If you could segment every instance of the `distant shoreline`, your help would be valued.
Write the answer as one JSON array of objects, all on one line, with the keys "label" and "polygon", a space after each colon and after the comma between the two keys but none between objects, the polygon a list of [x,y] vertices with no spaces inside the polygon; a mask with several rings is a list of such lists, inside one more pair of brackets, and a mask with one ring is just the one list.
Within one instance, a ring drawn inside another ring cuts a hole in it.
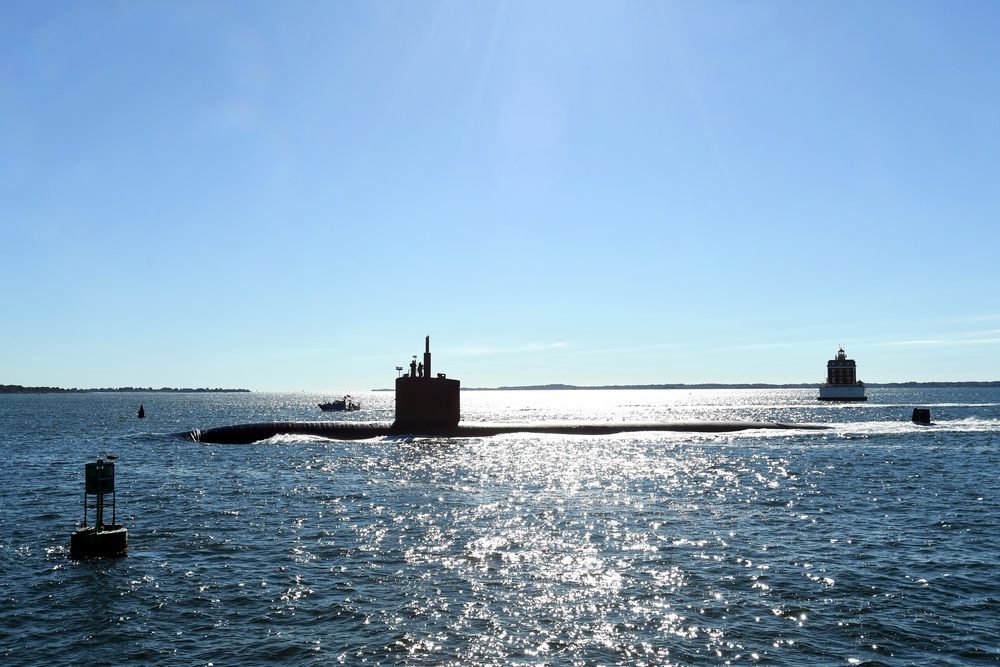
[{"label": "distant shoreline", "polygon": [[[661,390],[665,389],[676,390],[711,389],[814,389],[819,387],[819,382],[809,383],[775,384],[759,383],[712,383],[690,384],[681,383],[669,384],[580,386],[563,384],[487,387],[462,387],[461,391],[533,391],[556,390]],[[923,382],[865,383],[865,388],[1000,388],[1000,381],[961,381],[957,382]],[[394,391],[389,388],[371,390],[377,392]]]},{"label": "distant shoreline", "polygon": [[[680,383],[672,384],[581,386],[559,384],[527,386],[502,386],[494,389],[478,388],[466,388],[470,391],[493,390],[609,390],[619,389],[628,390],[653,389],[813,389],[818,387],[820,383],[810,383],[778,384],[754,383],[712,383],[690,384]],[[890,383],[865,383],[865,388],[991,388],[1000,387],[1000,381],[968,381],[964,382],[912,382]]]},{"label": "distant shoreline", "polygon": [[[819,383],[770,384],[766,383],[704,383],[696,384],[674,383],[668,384],[625,385],[603,385],[585,386],[562,384],[488,387],[462,387],[461,391],[537,391],[560,390],[689,390],[720,389],[813,389],[818,387]],[[27,387],[19,385],[0,385],[0,394],[131,393],[251,393],[250,389],[232,388],[150,388],[132,387],[79,389],[75,388],[41,387]],[[866,388],[1000,388],[1000,381],[915,382],[865,383]],[[371,392],[391,392],[393,388],[375,388]]]},{"label": "distant shoreline", "polygon": [[197,388],[143,388],[131,387],[109,388],[70,389],[53,387],[26,387],[19,385],[0,385],[0,394],[52,394],[75,393],[250,393],[249,389]]}]

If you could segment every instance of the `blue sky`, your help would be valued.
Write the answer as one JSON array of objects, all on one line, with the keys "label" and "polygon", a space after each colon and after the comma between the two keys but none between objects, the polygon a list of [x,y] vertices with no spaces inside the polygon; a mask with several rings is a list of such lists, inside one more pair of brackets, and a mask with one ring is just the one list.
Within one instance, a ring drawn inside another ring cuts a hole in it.
[{"label": "blue sky", "polygon": [[387,386],[430,334],[436,370],[478,387],[559,382],[586,385],[686,382],[818,382],[840,344],[858,361],[860,378],[869,381],[1000,380],[999,224],[1000,204],[1000,5],[994,2],[430,2],[128,2],[0,3],[0,384],[64,386],[219,386],[281,391],[357,391]]}]

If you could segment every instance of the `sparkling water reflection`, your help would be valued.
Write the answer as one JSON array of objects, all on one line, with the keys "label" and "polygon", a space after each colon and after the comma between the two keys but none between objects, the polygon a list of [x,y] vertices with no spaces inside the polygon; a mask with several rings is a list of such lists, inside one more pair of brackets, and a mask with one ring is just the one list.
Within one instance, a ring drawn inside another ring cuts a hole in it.
[{"label": "sparkling water reflection", "polygon": [[[464,440],[390,438],[348,443],[288,435],[248,446],[205,445],[172,439],[170,432],[265,419],[330,419],[314,407],[321,397],[304,394],[265,395],[143,396],[148,420],[134,420],[135,396],[0,397],[7,432],[3,437],[4,508],[0,521],[0,655],[13,664],[456,664],[961,664],[1000,661],[994,626],[1000,592],[997,434],[1000,430],[1000,391],[874,391],[864,406],[827,406],[803,390],[671,391],[464,392],[463,417],[468,421],[744,419],[831,424],[830,431],[746,432],[731,434],[650,433],[600,437],[513,435]],[[119,455],[119,508],[130,531],[132,553],[121,561],[79,563],[68,560],[68,535],[79,520],[82,463],[109,450]],[[391,393],[363,395],[362,420],[391,419]],[[906,420],[913,405],[931,406],[935,426],[919,428]]]}]

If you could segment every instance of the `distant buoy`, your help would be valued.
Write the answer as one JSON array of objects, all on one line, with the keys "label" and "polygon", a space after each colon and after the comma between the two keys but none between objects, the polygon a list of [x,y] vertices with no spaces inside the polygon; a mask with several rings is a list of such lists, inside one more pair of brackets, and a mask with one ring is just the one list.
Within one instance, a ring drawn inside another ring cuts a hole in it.
[{"label": "distant buoy", "polygon": [[[71,537],[70,554],[73,558],[121,557],[126,555],[128,547],[127,530],[121,525],[116,523],[116,506],[114,482],[114,462],[105,460],[99,458],[96,463],[86,463],[85,476],[84,512],[83,526],[74,532]],[[95,525],[87,526],[89,508],[95,509]],[[104,523],[105,511],[109,506],[112,512],[112,522]]]},{"label": "distant buoy", "polygon": [[138,411],[138,418],[141,418],[140,419],[145,417],[145,412],[144,407],[141,403],[139,410]]},{"label": "distant buoy", "polygon": [[913,408],[912,421],[919,424],[930,424],[931,422],[930,410],[926,408]]}]

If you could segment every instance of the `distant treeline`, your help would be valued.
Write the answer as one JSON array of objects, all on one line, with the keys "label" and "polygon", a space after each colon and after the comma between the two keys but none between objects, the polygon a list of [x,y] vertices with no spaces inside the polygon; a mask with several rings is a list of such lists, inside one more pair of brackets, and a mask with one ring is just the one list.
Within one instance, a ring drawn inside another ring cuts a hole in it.
[{"label": "distant treeline", "polygon": [[1000,381],[963,381],[961,382],[914,382],[892,383],[866,383],[866,387],[891,388],[991,388],[1000,387]]},{"label": "distant treeline", "polygon": [[51,387],[26,387],[19,385],[0,385],[0,394],[32,394],[55,393],[69,393],[81,391],[77,389],[66,389]]},{"label": "distant treeline", "polygon": [[[633,390],[640,389],[812,389],[818,387],[819,383],[775,384],[753,383],[736,384],[714,383],[691,384],[677,383],[675,384],[624,385],[582,386],[559,384],[520,386],[503,386],[491,389],[487,388],[463,388],[471,391],[484,390],[599,390],[625,389]],[[960,382],[922,382],[878,383],[866,382],[865,386],[870,388],[1000,388],[1000,381],[962,381]]]},{"label": "distant treeline", "polygon": [[249,392],[249,389],[197,388],[173,388],[165,387],[161,389],[133,387],[80,389],[74,388],[70,389],[51,387],[26,387],[19,385],[0,385],[0,394],[37,394],[60,393],[124,393],[147,392],[182,393],[224,393]]},{"label": "distant treeline", "polygon": [[626,385],[581,386],[562,384],[534,385],[530,386],[501,386],[495,390],[611,390],[618,389],[627,390],[650,389],[765,389],[788,388],[813,388],[819,385],[815,383],[807,384],[771,384],[755,383],[739,384],[707,383],[695,384],[676,383],[672,384]]}]

